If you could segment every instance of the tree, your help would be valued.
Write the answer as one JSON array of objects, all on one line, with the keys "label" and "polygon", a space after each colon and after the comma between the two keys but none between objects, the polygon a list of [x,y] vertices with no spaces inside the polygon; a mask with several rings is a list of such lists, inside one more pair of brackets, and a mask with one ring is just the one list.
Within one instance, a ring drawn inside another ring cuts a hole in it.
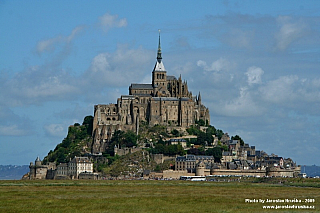
[{"label": "tree", "polygon": [[206,133],[213,135],[217,134],[216,133],[216,128],[213,126],[209,125],[207,129],[206,128]]},{"label": "tree", "polygon": [[206,155],[212,155],[214,157],[214,161],[218,163],[222,162],[221,161],[222,155],[222,151],[220,147],[213,147],[215,148],[210,148],[207,150],[206,151]]},{"label": "tree", "polygon": [[205,155],[205,152],[203,147],[198,148],[200,149],[194,148],[192,148],[188,150],[188,154],[199,155]]},{"label": "tree", "polygon": [[196,121],[196,125],[197,124],[200,126],[205,126],[206,124],[204,120],[202,119],[198,119],[200,120]]},{"label": "tree", "polygon": [[127,131],[124,135],[124,136],[126,147],[130,147],[137,146],[137,135],[132,131]]},{"label": "tree", "polygon": [[92,135],[93,127],[93,121],[94,117],[90,115],[91,116],[86,116],[83,121],[82,125],[85,125],[87,128],[87,134]]},{"label": "tree", "polygon": [[187,129],[186,130],[189,134],[190,135],[197,135],[201,132],[199,128],[195,127],[192,125]]},{"label": "tree", "polygon": [[[113,136],[111,140],[112,141],[112,145],[118,145],[128,147],[132,147],[137,145],[137,136],[133,131],[129,131],[125,132],[120,130],[116,130],[118,131],[115,131]],[[111,148],[113,148],[112,146]]]},{"label": "tree", "polygon": [[213,138],[212,134],[208,133],[200,132],[197,136],[197,145],[211,145],[213,141]]},{"label": "tree", "polygon": [[180,132],[178,130],[174,129],[171,131],[171,134],[175,136],[175,137],[179,137],[180,136]]},{"label": "tree", "polygon": [[240,136],[238,135],[234,136],[233,137],[232,135],[231,140],[239,140],[240,141],[240,145],[243,146],[244,146],[244,142]]},{"label": "tree", "polygon": [[216,131],[216,136],[217,136],[220,141],[221,139],[224,134],[224,132],[222,130],[218,129]]}]

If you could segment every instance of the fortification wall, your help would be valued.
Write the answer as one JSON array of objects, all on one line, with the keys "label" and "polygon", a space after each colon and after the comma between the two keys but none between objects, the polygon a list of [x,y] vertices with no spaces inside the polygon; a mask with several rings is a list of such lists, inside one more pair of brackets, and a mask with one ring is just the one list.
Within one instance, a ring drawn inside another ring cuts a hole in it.
[{"label": "fortification wall", "polygon": [[267,168],[267,173],[266,171],[267,176],[282,177],[292,177],[296,176],[293,174],[297,171],[289,169],[283,169],[271,167],[272,168]]},{"label": "fortification wall", "polygon": [[180,179],[180,176],[195,176],[195,173],[188,173],[187,170],[181,170],[177,171],[173,170],[164,170],[163,173],[163,178],[170,179],[170,178],[175,179]]},{"label": "fortification wall", "polygon": [[265,177],[266,175],[266,171],[264,170],[237,170],[219,169],[214,169],[209,173],[212,175],[232,175],[249,176],[255,176]]}]

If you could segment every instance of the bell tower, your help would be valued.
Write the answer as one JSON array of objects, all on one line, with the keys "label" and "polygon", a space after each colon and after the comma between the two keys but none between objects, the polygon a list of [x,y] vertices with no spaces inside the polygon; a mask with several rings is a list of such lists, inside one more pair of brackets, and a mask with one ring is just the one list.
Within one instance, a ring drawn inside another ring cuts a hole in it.
[{"label": "bell tower", "polygon": [[[157,60],[154,68],[152,74],[152,85],[154,88],[157,87],[157,90],[159,94],[165,95],[167,92],[167,80],[166,71],[162,61],[162,57],[160,39],[160,29],[159,32],[159,39],[157,55]],[[160,96],[162,95],[158,95],[156,96]]]}]

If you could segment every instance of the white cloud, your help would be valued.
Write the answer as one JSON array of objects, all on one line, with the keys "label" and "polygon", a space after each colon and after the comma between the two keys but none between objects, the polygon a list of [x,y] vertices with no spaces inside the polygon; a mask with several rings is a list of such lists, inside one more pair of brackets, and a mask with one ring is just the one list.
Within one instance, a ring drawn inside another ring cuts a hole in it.
[{"label": "white cloud", "polygon": [[219,58],[219,59],[215,61],[214,61],[209,67],[205,61],[199,60],[197,62],[197,66],[201,67],[202,68],[206,71],[217,71],[217,72],[225,70],[229,70],[231,66],[231,63],[225,59],[223,58]]},{"label": "white cloud", "polygon": [[[142,48],[134,49],[128,49],[128,45],[119,45],[115,53],[101,53],[94,57],[89,68],[84,77],[84,79],[91,87],[93,82],[98,88],[118,86],[123,86],[127,87],[131,83],[139,83],[147,71],[152,69],[146,65],[151,65],[152,54],[151,54],[146,50]],[[150,73],[151,76],[151,70]]]},{"label": "white cloud", "polygon": [[278,26],[280,27],[279,31],[275,34],[276,44],[277,49],[284,51],[289,45],[305,35],[306,33],[307,27],[306,25],[301,19],[297,21],[292,18],[293,17],[285,16],[279,16],[277,19]]},{"label": "white cloud", "polygon": [[[6,90],[6,93],[0,94],[0,103],[1,103],[7,106],[14,106],[26,104],[37,104],[42,103],[48,101],[70,99],[74,94],[80,93],[79,89],[80,85],[76,78],[71,77],[68,73],[57,69],[53,67],[49,67],[48,65],[31,67],[17,74],[12,78],[7,80],[4,84],[0,85],[1,89]],[[50,69],[54,69],[52,73]]]},{"label": "white cloud", "polygon": [[255,103],[250,92],[247,87],[242,87],[239,92],[239,96],[234,99],[230,101],[223,101],[220,105],[221,108],[219,110],[221,114],[233,117],[247,117],[260,115],[264,110],[264,109]]},{"label": "white cloud", "polygon": [[5,125],[7,126],[0,125],[0,135],[7,136],[23,136],[29,134],[29,132],[15,124],[13,125]]},{"label": "white cloud", "polygon": [[58,137],[62,137],[66,136],[66,125],[58,124],[52,124],[44,126],[44,128],[46,132],[49,136]]},{"label": "white cloud", "polygon": [[127,22],[126,18],[118,19],[118,15],[111,15],[108,13],[107,13],[100,17],[99,18],[99,24],[103,30],[103,31],[107,32],[109,29],[114,28],[118,28],[125,27],[127,26]]},{"label": "white cloud", "polygon": [[294,75],[290,76],[282,76],[275,80],[270,81],[266,83],[266,85],[261,87],[260,90],[261,93],[263,98],[264,99],[269,102],[276,103],[283,103],[290,102],[294,100],[297,100],[298,95],[296,91],[297,91],[299,79],[297,75]]},{"label": "white cloud", "polygon": [[78,34],[82,31],[84,30],[85,26],[78,26],[74,28],[69,36],[61,36],[61,35],[45,40],[39,41],[36,46],[36,50],[38,54],[42,54],[44,52],[51,52],[55,50],[56,45],[65,43],[67,44],[71,42],[75,37]]},{"label": "white cloud", "polygon": [[57,37],[45,40],[39,41],[37,44],[36,49],[38,54],[40,54],[44,52],[49,52],[54,51],[55,47],[55,44],[60,43],[63,39],[63,37],[61,36],[57,36]]},{"label": "white cloud", "polygon": [[261,77],[264,73],[264,72],[261,68],[253,66],[251,67],[249,67],[246,73],[244,74],[246,74],[248,78],[247,81],[250,86],[254,84],[261,84],[262,80],[261,81]]}]

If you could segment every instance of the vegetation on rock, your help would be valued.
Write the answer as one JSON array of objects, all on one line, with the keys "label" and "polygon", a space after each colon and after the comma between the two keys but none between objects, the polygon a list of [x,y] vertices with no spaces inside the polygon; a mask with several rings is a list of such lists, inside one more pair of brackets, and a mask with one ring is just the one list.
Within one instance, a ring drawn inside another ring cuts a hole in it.
[{"label": "vegetation on rock", "polygon": [[[168,128],[166,126],[158,125],[150,127],[147,122],[140,122],[139,131],[139,135],[131,131],[115,131],[111,140],[106,148],[106,150],[98,159],[94,159],[94,170],[112,176],[125,175],[134,177],[139,174],[144,170],[149,170],[160,171],[171,168],[175,161],[167,161],[157,165],[149,156],[153,154],[162,154],[168,156],[172,156],[189,154],[214,156],[216,162],[220,162],[223,150],[229,149],[221,143],[220,140],[224,134],[222,130],[217,129],[213,126],[207,124],[201,120],[196,122],[196,126],[191,126],[183,133],[176,129]],[[42,163],[53,162],[57,164],[66,163],[76,156],[82,156],[91,152],[92,142],[93,116],[86,116],[83,121],[82,125],[76,123],[69,127],[67,137],[51,151],[47,154]],[[187,139],[188,152],[183,148],[181,144],[170,144],[164,140],[170,138],[179,137],[188,133],[190,135],[194,135],[198,138]],[[125,156],[120,156],[114,155],[114,147],[120,148],[129,148],[139,146],[144,146],[143,151],[132,153]],[[219,140],[215,147],[211,148],[204,148],[207,146],[213,145],[214,141],[213,135],[215,135]],[[232,137],[233,140],[239,140],[242,145],[244,143],[240,136],[237,135]],[[196,147],[189,147],[192,145],[199,145]],[[200,126],[207,125],[200,128]]]},{"label": "vegetation on rock", "polygon": [[85,116],[84,120],[82,125],[76,123],[68,128],[68,134],[66,138],[64,138],[62,142],[56,146],[54,150],[50,150],[50,151],[43,161],[44,165],[48,162],[55,162],[58,164],[62,163],[66,163],[76,156],[80,156],[86,153],[90,152],[90,148],[92,143],[92,128],[93,116]]}]

